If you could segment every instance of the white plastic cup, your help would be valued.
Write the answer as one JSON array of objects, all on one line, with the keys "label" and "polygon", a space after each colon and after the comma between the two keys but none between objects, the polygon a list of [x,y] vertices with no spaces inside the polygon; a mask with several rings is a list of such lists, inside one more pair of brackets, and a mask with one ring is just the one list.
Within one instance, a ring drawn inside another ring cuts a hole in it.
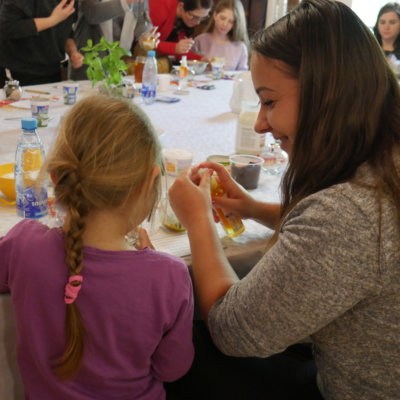
[{"label": "white plastic cup", "polygon": [[64,104],[68,105],[72,105],[76,103],[79,84],[75,82],[68,82],[63,84],[63,90]]},{"label": "white plastic cup", "polygon": [[31,107],[32,117],[37,119],[38,123],[38,127],[48,127],[49,111],[50,100],[43,98],[32,98],[30,104],[31,102]]},{"label": "white plastic cup", "polygon": [[170,80],[171,78],[169,74],[158,74],[158,89],[160,92],[164,92],[169,90],[170,88]]},{"label": "white plastic cup", "polygon": [[176,176],[180,174],[181,171],[188,167],[192,165],[193,158],[193,154],[189,151],[182,149],[164,149],[163,152],[165,163],[166,171],[168,174]]}]

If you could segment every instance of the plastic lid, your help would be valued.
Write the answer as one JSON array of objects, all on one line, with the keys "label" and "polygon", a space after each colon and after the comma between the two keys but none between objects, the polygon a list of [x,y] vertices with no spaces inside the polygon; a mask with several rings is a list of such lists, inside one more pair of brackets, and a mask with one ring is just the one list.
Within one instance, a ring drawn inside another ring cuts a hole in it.
[{"label": "plastic lid", "polygon": [[155,57],[155,51],[154,50],[150,50],[149,52],[148,50],[147,56],[150,57]]},{"label": "plastic lid", "polygon": [[22,122],[22,128],[25,129],[36,129],[37,127],[37,119],[33,118],[23,118],[21,122]]}]

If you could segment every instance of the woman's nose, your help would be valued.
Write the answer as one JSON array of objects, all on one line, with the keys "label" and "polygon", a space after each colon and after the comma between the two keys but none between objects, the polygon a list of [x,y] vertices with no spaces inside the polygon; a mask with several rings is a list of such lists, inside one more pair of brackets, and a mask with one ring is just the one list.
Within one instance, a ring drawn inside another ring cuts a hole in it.
[{"label": "woman's nose", "polygon": [[256,121],[254,125],[254,130],[258,133],[265,133],[271,131],[271,127],[272,128],[268,121],[265,111],[260,110],[257,117]]}]

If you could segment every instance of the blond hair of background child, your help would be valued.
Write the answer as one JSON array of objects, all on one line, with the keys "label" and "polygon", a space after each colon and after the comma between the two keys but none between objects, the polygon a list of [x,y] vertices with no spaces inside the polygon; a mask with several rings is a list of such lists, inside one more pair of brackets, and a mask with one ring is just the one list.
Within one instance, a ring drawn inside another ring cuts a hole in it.
[{"label": "blond hair of background child", "polygon": [[193,311],[192,287],[187,267],[180,259],[151,249],[151,244],[142,231],[140,247],[136,251],[125,241],[125,235],[140,224],[153,211],[159,196],[161,159],[158,138],[148,118],[137,106],[119,99],[100,96],[86,98],[75,105],[63,120],[59,134],[44,166],[55,183],[55,202],[65,209],[66,219],[62,228],[50,228],[32,220],[25,220],[16,225],[0,242],[0,292],[10,291],[13,299],[18,339],[18,362],[27,397],[43,399],[135,398],[146,399],[164,399],[163,382],[176,379],[185,373],[190,366],[193,358],[191,335]]},{"label": "blond hair of background child", "polygon": [[197,36],[193,47],[194,51],[202,54],[206,57],[212,59],[216,57],[225,59],[225,70],[248,70],[248,49],[247,47],[249,42],[245,15],[243,6],[240,0],[221,0],[215,6],[212,11],[212,15],[204,33]]}]

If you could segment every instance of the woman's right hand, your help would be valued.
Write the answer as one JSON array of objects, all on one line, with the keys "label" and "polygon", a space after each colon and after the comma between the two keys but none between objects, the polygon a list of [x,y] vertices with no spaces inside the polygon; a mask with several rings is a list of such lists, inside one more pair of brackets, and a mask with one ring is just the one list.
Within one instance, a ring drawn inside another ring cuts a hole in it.
[{"label": "woman's right hand", "polygon": [[219,181],[226,193],[226,197],[213,197],[213,206],[216,207],[221,208],[225,211],[234,213],[244,219],[255,217],[253,211],[255,211],[257,206],[257,201],[241,186],[236,182],[233,179],[224,166],[220,164],[212,162],[203,162],[197,167],[197,171],[203,168],[211,169],[217,173]]},{"label": "woman's right hand", "polygon": [[193,39],[189,38],[184,38],[186,39],[182,39],[176,44],[175,51],[176,54],[186,54],[190,50],[194,43]]}]

